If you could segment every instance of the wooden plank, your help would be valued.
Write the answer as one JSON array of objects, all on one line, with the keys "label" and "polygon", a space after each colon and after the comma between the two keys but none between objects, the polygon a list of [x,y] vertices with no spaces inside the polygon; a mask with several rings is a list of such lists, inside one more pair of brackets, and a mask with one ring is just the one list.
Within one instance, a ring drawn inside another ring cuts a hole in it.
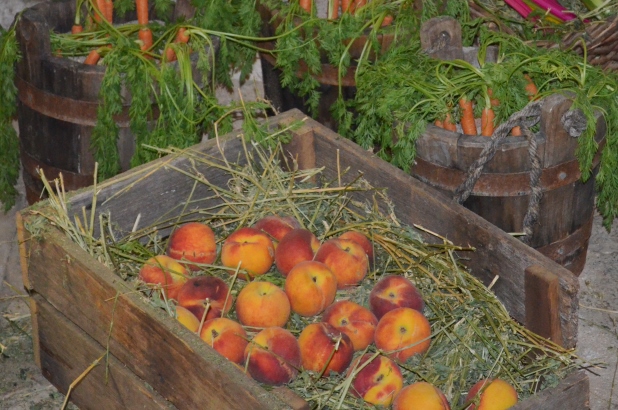
[{"label": "wooden plank", "polygon": [[562,340],[562,334],[560,326],[559,309],[559,281],[557,276],[547,269],[536,265],[528,267],[525,271],[525,295],[526,317],[525,326],[530,330],[552,341],[556,342]]},{"label": "wooden plank", "polygon": [[493,289],[515,319],[522,322],[525,320],[525,305],[524,272],[528,266],[537,265],[545,267],[558,275],[560,283],[560,313],[563,339],[559,343],[566,347],[574,347],[576,343],[578,302],[577,295],[579,284],[576,277],[568,271],[477,215],[458,206],[431,187],[416,180],[402,171],[385,162],[367,154],[363,149],[309,119],[306,124],[312,124],[316,130],[316,151],[317,165],[326,167],[324,174],[329,179],[336,175],[332,169],[336,161],[336,151],[340,151],[341,168],[351,167],[346,177],[347,182],[361,172],[372,185],[386,188],[398,216],[406,224],[419,224],[446,237],[456,243],[476,247],[474,254],[465,254],[465,262],[475,275],[488,284],[497,274],[500,278]]},{"label": "wooden plank", "polygon": [[[47,379],[62,393],[66,394],[71,384],[97,359],[103,356],[106,352],[105,348],[97,343],[55,309],[40,296],[35,294],[31,299],[35,307],[33,319],[36,324],[37,347],[36,352],[40,357],[39,366]],[[147,384],[136,376],[111,354],[108,360],[104,359],[85,376],[71,392],[70,400],[81,409],[129,410],[134,409],[171,409],[176,408],[166,401]]]},{"label": "wooden plank", "polygon": [[590,410],[589,398],[590,396],[588,375],[582,369],[571,374],[561,381],[557,387],[543,391],[519,403],[510,409],[514,410]]},{"label": "wooden plank", "polygon": [[[109,347],[109,351],[139,377],[146,381],[167,400],[178,407],[212,409],[259,409],[270,410],[290,407],[273,395],[265,395],[263,389],[253,380],[238,370],[235,366],[175,320],[147,304],[120,278],[100,264],[63,234],[51,228],[42,241],[34,240],[30,242],[29,280],[37,291],[54,307],[101,345]],[[113,319],[111,334],[109,330]]]}]

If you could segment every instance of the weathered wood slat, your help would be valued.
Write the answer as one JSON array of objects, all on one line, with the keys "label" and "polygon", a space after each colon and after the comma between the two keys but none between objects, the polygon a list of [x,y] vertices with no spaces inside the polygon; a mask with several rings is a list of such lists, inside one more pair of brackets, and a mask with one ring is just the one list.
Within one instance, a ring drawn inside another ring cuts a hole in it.
[{"label": "weathered wood slat", "polygon": [[543,391],[517,404],[511,410],[590,410],[589,397],[589,380],[584,370],[579,370],[566,377],[557,387]]},{"label": "weathered wood slat", "polygon": [[[97,359],[105,355],[106,349],[96,342],[43,299],[39,294],[31,297],[34,306],[32,310],[33,318],[37,325],[35,349],[39,358],[39,365],[46,378],[62,393],[66,394],[71,384]],[[111,354],[109,360],[103,359],[72,389],[70,400],[81,409],[131,410],[146,409],[176,409],[145,382],[137,377]]]}]

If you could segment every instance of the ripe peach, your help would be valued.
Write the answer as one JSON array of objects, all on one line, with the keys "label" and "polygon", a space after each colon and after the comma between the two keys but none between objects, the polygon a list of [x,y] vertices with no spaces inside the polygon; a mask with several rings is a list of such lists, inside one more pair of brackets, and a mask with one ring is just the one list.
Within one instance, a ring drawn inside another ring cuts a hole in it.
[{"label": "ripe peach", "polygon": [[284,236],[292,230],[295,229],[301,228],[300,223],[292,216],[269,215],[262,218],[255,223],[252,227],[262,231],[271,236],[274,241],[280,242]]},{"label": "ripe peach", "polygon": [[[225,240],[221,249],[221,261],[224,266],[235,269],[232,273],[239,267],[247,272],[250,277],[255,277],[264,274],[271,268],[274,260],[274,250],[273,243],[269,236],[257,229],[249,227],[243,227],[231,233]],[[243,274],[238,276],[247,279],[246,275]]]},{"label": "ripe peach", "polygon": [[377,348],[382,350],[392,358],[400,362],[404,362],[413,355],[426,352],[429,348],[431,331],[430,324],[423,314],[411,308],[403,307],[392,310],[387,313],[379,320],[375,333],[375,344]]},{"label": "ripe peach", "polygon": [[243,327],[238,323],[228,318],[221,317],[208,320],[204,323],[199,337],[224,357],[233,362],[239,364],[243,363],[244,356],[244,352],[248,344],[248,337]]},{"label": "ripe peach", "polygon": [[324,376],[328,376],[331,372],[342,373],[347,369],[352,360],[354,352],[352,342],[346,334],[336,329],[330,324],[323,322],[308,324],[302,331],[298,340],[300,348],[303,367],[307,370],[315,372]]},{"label": "ripe peach", "polygon": [[389,275],[380,279],[374,286],[370,293],[369,300],[370,309],[376,316],[379,319],[387,312],[396,308],[403,307],[408,307],[423,313],[424,305],[424,301],[420,293],[411,281],[403,276],[397,275]]},{"label": "ripe peach", "polygon": [[179,290],[189,278],[186,271],[185,267],[176,260],[166,255],[157,255],[147,260],[141,268],[138,276],[144,282],[149,285],[157,285],[161,287],[167,299],[176,299],[178,295]]},{"label": "ripe peach", "polygon": [[192,270],[200,270],[199,264],[212,264],[216,258],[216,242],[214,233],[208,225],[197,222],[189,222],[181,226],[174,230],[169,239],[167,253],[172,258],[183,261],[193,262],[195,263],[187,263],[188,268]]},{"label": "ripe peach", "polygon": [[374,248],[372,242],[368,239],[366,235],[358,231],[352,230],[342,233],[338,238],[345,239],[349,239],[354,241],[358,243],[363,249],[367,255],[370,264],[373,264],[374,258]]},{"label": "ripe peach", "polygon": [[450,410],[450,406],[444,394],[437,388],[431,384],[426,382],[416,382],[405,387],[396,395],[392,405],[392,410]]},{"label": "ripe peach", "polygon": [[231,293],[228,298],[229,291],[229,287],[222,279],[212,276],[197,276],[187,281],[180,289],[178,293],[178,301],[179,305],[189,310],[201,321],[207,304],[209,302],[209,310],[206,315],[206,320],[221,316],[229,311],[234,302]]},{"label": "ripe peach", "polygon": [[365,354],[361,357],[356,359],[350,367],[349,373],[354,368],[361,368],[353,379],[351,389],[352,394],[363,399],[369,403],[380,406],[389,406],[397,394],[403,387],[403,377],[399,366],[392,360],[385,356],[380,355],[372,359],[373,354]]},{"label": "ripe peach", "polygon": [[518,397],[517,392],[514,387],[507,382],[501,379],[484,379],[476,383],[469,391],[465,401],[467,403],[473,403],[466,410],[502,410],[507,409],[515,405],[518,401]]},{"label": "ripe peach", "polygon": [[337,278],[338,284],[338,289],[344,289],[355,285],[361,281],[366,275],[368,270],[368,259],[361,245],[349,239],[344,239],[334,238],[326,241],[322,244],[316,253],[314,260],[324,263],[330,268]]},{"label": "ripe peach", "polygon": [[242,289],[238,295],[236,305],[236,312],[238,319],[242,325],[259,328],[265,328],[275,326],[283,327],[288,321],[290,314],[290,303],[285,292],[273,283],[264,281],[253,281],[248,284]]},{"label": "ripe peach", "polygon": [[278,270],[283,276],[287,276],[290,270],[297,264],[304,261],[309,261],[313,259],[315,253],[320,246],[320,242],[312,232],[306,229],[299,228],[291,231],[281,239],[275,251],[275,264]]},{"label": "ripe peach", "polygon": [[324,312],[322,316],[322,321],[330,324],[347,335],[351,340],[355,351],[364,349],[374,341],[374,334],[378,321],[374,314],[368,309],[354,302],[347,300],[341,300],[329,306]]},{"label": "ripe peach", "polygon": [[290,382],[297,376],[301,361],[300,348],[298,342],[291,332],[280,327],[270,327],[263,330],[257,334],[246,348],[244,353],[244,357],[247,363],[247,369],[249,374],[256,380],[262,383],[273,385],[281,385]]},{"label": "ripe peach", "polygon": [[296,265],[289,273],[285,282],[284,289],[290,302],[291,309],[295,312],[302,316],[313,316],[320,313],[335,300],[337,289],[337,282],[335,276],[326,265],[320,262],[312,261],[304,261]]},{"label": "ripe peach", "polygon": [[187,309],[181,306],[176,306],[176,319],[187,328],[192,332],[197,332],[200,324],[200,320],[191,312]]}]

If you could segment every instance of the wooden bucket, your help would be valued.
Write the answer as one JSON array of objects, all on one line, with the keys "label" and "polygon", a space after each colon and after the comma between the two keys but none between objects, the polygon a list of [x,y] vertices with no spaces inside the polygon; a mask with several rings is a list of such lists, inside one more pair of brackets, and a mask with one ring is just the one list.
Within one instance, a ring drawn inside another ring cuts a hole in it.
[{"label": "wooden bucket", "polygon": [[[94,178],[94,158],[90,147],[92,131],[96,122],[99,103],[99,91],[105,72],[105,67],[86,65],[68,58],[56,57],[51,51],[49,32],[53,31],[60,33],[69,32],[73,24],[75,13],[75,0],[64,0],[59,2],[44,2],[24,11],[16,26],[16,34],[22,57],[17,66],[15,81],[18,91],[18,105],[17,110],[20,140],[20,154],[27,201],[31,204],[39,200],[44,187],[37,172],[40,168],[50,180],[56,178],[62,173],[65,189],[71,190],[92,185]],[[119,128],[118,147],[123,172],[130,167],[130,161],[135,149],[135,140],[130,130],[129,117],[130,95],[124,91],[124,109],[115,120]],[[128,13],[124,20],[129,21],[135,20],[135,15]],[[150,16],[156,16],[153,9]]]},{"label": "wooden bucket", "polygon": [[[540,132],[537,137],[538,153],[542,169],[540,183],[543,194],[540,204],[538,220],[533,227],[533,235],[527,239],[529,245],[578,275],[583,271],[593,221],[595,196],[594,175],[588,181],[582,183],[578,160],[574,156],[579,141],[567,134],[560,119],[572,104],[565,96],[554,95],[545,100],[540,119]],[[505,231],[512,233],[522,232],[524,217],[527,211],[531,193],[530,180],[531,166],[528,151],[528,143],[524,137],[508,137],[498,146],[495,156],[486,165],[471,194],[463,205]],[[414,176],[452,197],[457,189],[466,179],[466,173],[489,141],[486,137],[465,135],[448,131],[431,125],[417,142],[417,155],[411,171]],[[598,117],[595,140],[601,146],[605,143],[606,125],[603,117]],[[595,176],[598,169],[600,155],[596,155],[593,164]]]}]

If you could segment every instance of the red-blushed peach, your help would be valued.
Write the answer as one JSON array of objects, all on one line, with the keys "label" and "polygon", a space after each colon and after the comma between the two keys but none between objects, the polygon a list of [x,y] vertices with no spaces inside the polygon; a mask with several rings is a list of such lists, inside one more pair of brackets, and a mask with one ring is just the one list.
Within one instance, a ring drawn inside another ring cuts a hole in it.
[{"label": "red-blushed peach", "polygon": [[397,275],[389,275],[380,279],[373,287],[369,296],[369,305],[371,310],[379,320],[387,312],[396,308],[403,307],[408,307],[423,313],[424,305],[424,301],[421,294],[411,281],[403,276]]},{"label": "red-blushed peach", "polygon": [[416,310],[410,308],[402,307],[393,310],[387,313],[379,320],[375,333],[375,343],[376,347],[384,352],[392,358],[400,362],[404,362],[413,355],[425,353],[429,348],[430,344],[431,327],[429,322],[424,315]]},{"label": "red-blushed peach", "polygon": [[233,298],[229,291],[228,285],[220,278],[212,276],[198,276],[188,280],[180,289],[178,293],[178,301],[179,305],[189,310],[201,321],[207,305],[209,307],[205,320],[219,317],[228,312],[233,304]]},{"label": "red-blushed peach", "polygon": [[305,261],[309,261],[313,259],[316,252],[320,246],[320,242],[312,232],[306,229],[299,228],[291,231],[281,239],[275,251],[275,264],[279,272],[285,277],[293,267],[299,263]]},{"label": "red-blushed peach", "polygon": [[273,283],[264,281],[254,281],[247,284],[238,294],[235,308],[238,319],[243,325],[256,328],[264,328],[276,326],[283,327],[287,322],[290,316],[291,310],[289,299],[284,291]]},{"label": "red-blushed peach", "polygon": [[375,357],[371,354],[365,354],[361,357],[355,359],[349,369],[348,374],[354,369],[356,373],[352,381],[351,390],[352,394],[363,399],[369,403],[380,406],[390,406],[394,398],[403,387],[403,377],[399,366],[392,360],[385,356],[381,355]]},{"label": "red-blushed peach", "polygon": [[[250,227],[243,227],[231,233],[225,240],[222,245],[221,252],[221,263],[225,266],[234,270],[229,272],[233,274],[239,266],[241,270],[245,270],[251,278],[264,274],[269,271],[274,261],[274,250],[273,243],[269,236],[260,230]],[[247,275],[239,274],[239,277],[247,279]]]},{"label": "red-blushed peach", "polygon": [[215,260],[217,255],[216,242],[214,233],[208,225],[197,222],[190,222],[182,225],[172,232],[168,242],[167,255],[177,260],[187,261],[188,268],[192,270],[200,270],[199,264],[212,264]]},{"label": "red-blushed peach", "polygon": [[392,410],[450,410],[450,406],[446,397],[438,388],[431,384],[426,382],[416,382],[404,387],[396,396],[392,404]]},{"label": "red-blushed peach", "polygon": [[367,255],[370,264],[373,264],[374,260],[374,247],[372,242],[368,239],[366,235],[358,231],[354,230],[350,230],[343,233],[338,237],[344,239],[349,239],[354,241],[358,243],[363,249]]},{"label": "red-blushed peach", "polygon": [[142,266],[138,274],[139,278],[148,285],[153,286],[159,286],[164,293],[166,298],[171,299],[177,299],[179,290],[189,279],[185,267],[176,260],[166,255],[157,255],[147,260]]},{"label": "red-blushed peach", "polygon": [[351,341],[346,334],[336,329],[330,324],[323,322],[308,324],[302,331],[298,339],[300,348],[303,367],[307,370],[312,371],[327,377],[331,372],[342,373],[347,369],[353,359],[354,349]]},{"label": "red-blushed peach", "polygon": [[366,276],[368,269],[368,259],[366,254],[361,245],[352,240],[346,239],[333,238],[326,241],[322,244],[316,253],[314,260],[321,262],[327,265],[336,276],[338,283],[338,289],[344,289],[356,285]]},{"label": "red-blushed peach", "polygon": [[349,300],[341,300],[330,305],[324,312],[322,316],[322,321],[330,324],[347,335],[351,340],[356,351],[362,350],[374,342],[374,335],[378,320],[370,310],[356,303]]},{"label": "red-blushed peach", "polygon": [[246,332],[240,324],[228,318],[216,318],[205,321],[203,325],[200,334],[200,338],[224,357],[233,362],[239,364],[243,363],[245,350],[248,345],[248,337]]},{"label": "red-blushed peach", "polygon": [[284,290],[288,297],[292,311],[297,313],[302,316],[313,316],[319,314],[328,306],[333,303],[337,290],[337,282],[335,276],[326,265],[320,262],[312,261],[304,261],[296,265],[289,273],[285,281]]},{"label": "red-blushed peach", "polygon": [[192,332],[196,333],[199,329],[200,321],[194,314],[187,309],[180,306],[176,306],[176,319],[188,329]]},{"label": "red-blushed peach", "polygon": [[466,397],[465,403],[472,403],[466,410],[505,410],[515,405],[518,401],[518,397],[517,392],[513,386],[504,380],[500,379],[484,379],[477,382],[469,391]]},{"label": "red-blushed peach", "polygon": [[291,382],[297,375],[301,364],[301,359],[300,348],[297,340],[291,332],[280,327],[270,327],[258,332],[246,348],[244,355],[248,372],[253,378],[259,382],[271,385],[280,385]]},{"label": "red-blushed peach", "polygon": [[261,230],[272,237],[275,242],[280,242],[285,235],[294,229],[302,228],[297,219],[291,216],[268,215],[257,221],[252,227]]}]

